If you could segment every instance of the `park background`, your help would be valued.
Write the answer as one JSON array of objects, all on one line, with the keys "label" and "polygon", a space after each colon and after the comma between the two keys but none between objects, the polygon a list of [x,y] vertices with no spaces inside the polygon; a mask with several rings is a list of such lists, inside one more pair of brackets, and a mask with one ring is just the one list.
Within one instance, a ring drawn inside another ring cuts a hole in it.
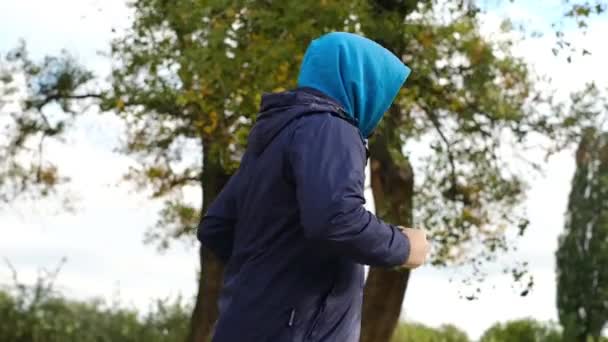
[{"label": "park background", "polygon": [[[124,110],[119,102],[112,108],[92,100],[85,106],[73,105],[79,113],[59,140],[46,139],[44,155],[69,182],[53,184],[50,194],[40,190],[39,179],[31,178],[33,185],[13,197],[12,187],[0,207],[0,255],[4,260],[0,269],[0,316],[9,313],[24,324],[11,326],[5,318],[0,317],[0,331],[23,329],[35,341],[53,340],[41,333],[35,338],[34,330],[44,331],[43,320],[28,317],[35,314],[35,290],[43,288],[42,302],[65,297],[65,307],[87,302],[83,308],[66,310],[73,313],[83,309],[82,319],[102,321],[94,334],[106,336],[107,341],[153,341],[152,337],[136,337],[136,330],[159,331],[158,339],[177,340],[189,334],[190,311],[198,288],[199,261],[197,244],[192,234],[170,241],[167,249],[155,228],[159,213],[165,208],[166,198],[150,198],[151,187],[137,188],[131,180],[122,180],[130,168],[140,165],[136,154],[118,152],[129,138],[124,136],[128,128],[124,116],[98,113]],[[514,215],[524,215],[530,222],[521,238],[516,228],[504,230],[509,249],[496,251],[491,260],[476,268],[466,261],[440,266],[427,266],[411,273],[401,316],[404,321],[432,327],[427,331],[419,325],[405,326],[403,341],[426,341],[412,336],[417,328],[430,341],[452,341],[439,336],[442,325],[450,324],[465,332],[473,340],[477,340],[494,324],[523,319],[531,320],[514,324],[516,330],[536,329],[534,341],[541,341],[541,331],[561,331],[557,309],[556,254],[558,239],[566,227],[565,217],[576,168],[575,154],[588,123],[577,114],[573,120],[576,134],[542,137],[531,135],[525,139],[543,147],[524,149],[502,145],[499,154],[527,184],[511,209]],[[592,101],[598,105],[596,123],[601,122],[604,90],[608,84],[606,34],[608,30],[608,17],[592,3],[590,12],[579,16],[567,15],[575,4],[558,0],[526,1],[501,1],[495,0],[454,6],[478,6],[479,10],[467,14],[475,19],[479,36],[491,43],[513,40],[507,49],[513,56],[521,58],[531,74],[550,78],[538,82],[554,95],[552,101],[564,103],[563,116],[570,116],[571,94],[594,92],[586,88],[592,81],[596,86]],[[20,102],[32,94],[23,81],[19,84],[19,60],[8,56],[24,41],[29,60],[40,63],[45,56],[60,56],[64,48],[79,66],[97,75],[79,89],[105,89],[112,83],[111,72],[121,64],[110,49],[112,41],[126,35],[142,8],[161,1],[135,1],[141,5],[136,8],[123,1],[69,1],[0,1],[0,39],[1,67],[14,73],[18,90],[0,100],[0,121],[10,131],[0,139],[11,140],[14,116],[8,114],[26,110]],[[422,187],[427,157],[434,153],[432,138],[422,134],[416,139],[407,140],[403,149],[417,175],[416,182]],[[200,190],[184,186],[182,193],[184,201],[200,208]],[[102,328],[122,330],[111,325],[130,327],[131,337],[110,337]],[[291,9],[279,6],[276,16],[287,16],[286,20],[276,20],[276,26],[299,20],[285,15]],[[545,160],[545,154],[559,138],[566,142]],[[430,1],[434,15],[444,10],[445,2]],[[221,6],[221,1],[190,1],[198,6]],[[360,30],[355,23],[362,18],[346,16],[350,30]],[[62,107],[51,103],[48,112],[59,117]],[[515,280],[510,265],[521,266],[522,276]],[[370,188],[367,193],[370,209],[375,209],[373,193]],[[291,74],[274,82],[289,85]],[[273,91],[274,83],[261,84],[264,91]],[[8,170],[9,156],[3,155],[3,171]],[[15,158],[18,162],[29,163],[26,154]],[[538,162],[541,172],[530,166],[527,160]],[[608,300],[608,284],[604,283],[603,300]],[[188,155],[193,146],[183,143],[184,154]],[[286,60],[278,58],[275,67],[278,71]],[[311,6],[327,3],[330,8],[337,1],[322,1]],[[553,109],[546,107],[541,114],[551,116]],[[294,49],[303,49],[307,43],[302,41]],[[160,310],[155,303],[157,299],[164,300]],[[517,337],[508,337],[505,341],[524,340]],[[417,36],[410,39],[424,42],[424,37]],[[14,341],[9,338],[0,335],[0,341]],[[271,14],[266,23],[273,26]],[[11,182],[0,182],[0,188]],[[413,54],[407,58],[423,58]]]}]

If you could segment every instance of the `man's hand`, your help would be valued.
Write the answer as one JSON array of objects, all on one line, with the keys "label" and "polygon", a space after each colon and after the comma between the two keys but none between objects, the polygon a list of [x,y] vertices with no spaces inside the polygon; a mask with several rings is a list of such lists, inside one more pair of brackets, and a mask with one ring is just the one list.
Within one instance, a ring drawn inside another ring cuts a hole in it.
[{"label": "man's hand", "polygon": [[403,267],[407,268],[412,269],[416,268],[420,266],[425,262],[427,257],[430,250],[430,245],[428,242],[425,231],[421,229],[415,229],[411,228],[399,227],[402,233],[408,237],[410,244],[410,252],[407,260]]}]

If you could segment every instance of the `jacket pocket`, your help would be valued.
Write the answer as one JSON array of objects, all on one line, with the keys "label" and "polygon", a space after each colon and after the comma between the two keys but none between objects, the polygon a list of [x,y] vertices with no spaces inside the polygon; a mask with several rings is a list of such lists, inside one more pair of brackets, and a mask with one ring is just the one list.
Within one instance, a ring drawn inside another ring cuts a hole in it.
[{"label": "jacket pocket", "polygon": [[323,297],[320,305],[312,321],[312,322],[305,335],[305,340],[309,340],[314,339],[317,335],[319,330],[322,326],[326,315],[325,315],[329,301],[334,294],[337,286],[337,279],[334,279],[330,289]]},{"label": "jacket pocket", "polygon": [[314,318],[305,336],[306,340],[310,340],[316,337],[318,328],[318,326],[323,317],[326,307],[327,298],[325,298],[322,303],[314,317]]}]

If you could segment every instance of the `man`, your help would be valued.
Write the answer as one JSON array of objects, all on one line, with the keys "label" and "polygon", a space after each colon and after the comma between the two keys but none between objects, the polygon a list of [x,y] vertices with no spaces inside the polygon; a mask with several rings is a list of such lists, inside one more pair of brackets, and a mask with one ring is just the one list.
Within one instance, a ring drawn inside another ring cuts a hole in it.
[{"label": "man", "polygon": [[393,101],[411,71],[400,60],[381,46],[363,37],[346,33],[331,33],[311,42],[303,60],[297,90],[264,96],[260,114],[249,136],[248,146],[240,167],[210,207],[199,228],[198,235],[200,241],[226,263],[223,288],[219,304],[220,314],[213,337],[213,342],[312,341],[359,341],[364,278],[363,264],[384,267],[402,266],[412,268],[423,264],[427,251],[426,235],[420,230],[402,228],[384,223],[364,208],[364,171],[367,159],[365,142]]}]

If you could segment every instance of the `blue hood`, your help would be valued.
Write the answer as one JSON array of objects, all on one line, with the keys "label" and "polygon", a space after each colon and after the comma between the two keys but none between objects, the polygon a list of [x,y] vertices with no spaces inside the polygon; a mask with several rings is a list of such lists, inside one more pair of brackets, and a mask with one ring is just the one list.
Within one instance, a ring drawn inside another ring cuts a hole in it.
[{"label": "blue hood", "polygon": [[302,64],[298,81],[298,86],[315,88],[336,100],[343,106],[348,116],[355,120],[363,137],[368,137],[378,124],[394,100],[398,92],[410,73],[410,69],[405,65],[392,53],[378,44],[366,38],[350,33],[337,32],[325,35],[313,41],[308,48]]}]

